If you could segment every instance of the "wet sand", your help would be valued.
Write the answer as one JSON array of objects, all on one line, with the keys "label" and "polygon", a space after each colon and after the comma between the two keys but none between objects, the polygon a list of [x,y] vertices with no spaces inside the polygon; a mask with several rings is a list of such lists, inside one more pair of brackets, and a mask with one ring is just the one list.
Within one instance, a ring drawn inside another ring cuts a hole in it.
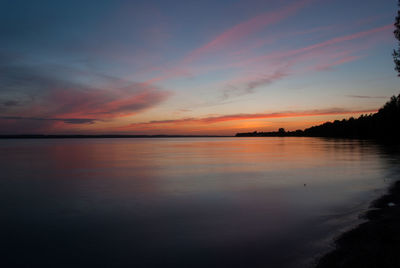
[{"label": "wet sand", "polygon": [[366,222],[361,224],[354,229],[343,234],[335,241],[336,247],[333,251],[327,254],[320,259],[316,267],[318,268],[343,267],[349,267],[353,268],[360,267],[367,268],[371,267],[378,268],[396,268],[400,267],[400,180],[392,186],[387,194],[376,200],[372,203],[370,208],[363,217],[367,218]]}]

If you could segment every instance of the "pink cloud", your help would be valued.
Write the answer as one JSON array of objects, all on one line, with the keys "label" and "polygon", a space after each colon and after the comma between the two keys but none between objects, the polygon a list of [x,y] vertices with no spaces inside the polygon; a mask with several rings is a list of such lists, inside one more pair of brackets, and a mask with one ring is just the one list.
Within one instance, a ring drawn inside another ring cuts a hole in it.
[{"label": "pink cloud", "polygon": [[328,70],[335,66],[350,62],[354,61],[362,57],[360,56],[346,56],[348,57],[344,57],[335,61],[319,65],[318,65],[314,68],[318,71]]},{"label": "pink cloud", "polygon": [[[35,99],[18,106],[12,107],[2,114],[5,116],[24,119],[28,118],[48,120],[59,121],[66,123],[80,122],[84,122],[77,119],[93,119],[92,121],[87,121],[88,123],[103,119],[109,119],[131,115],[133,115],[156,106],[165,101],[172,93],[154,86],[151,86],[139,83],[129,83],[125,81],[116,80],[100,87],[93,87],[72,83],[65,81],[53,81],[46,79],[42,80],[38,78],[36,82],[40,84],[43,88],[41,93],[36,95]],[[36,87],[33,83],[30,87]]]},{"label": "pink cloud", "polygon": [[133,83],[127,87],[120,89],[88,89],[84,90],[66,89],[57,89],[52,91],[44,100],[52,109],[52,115],[56,118],[64,117],[79,118],[112,118],[132,115],[155,106],[166,100],[171,94],[170,92],[157,89],[157,88],[137,83]]},{"label": "pink cloud", "polygon": [[265,27],[278,22],[284,19],[293,14],[307,4],[311,2],[311,0],[304,0],[295,2],[290,5],[278,10],[271,12],[267,12],[259,15],[251,19],[238,24],[219,35],[211,41],[199,48],[190,53],[183,61],[184,63],[188,63],[199,57],[204,54],[213,51],[224,48],[230,44],[235,42],[248,36],[264,28]]},{"label": "pink cloud", "polygon": [[[380,33],[389,32],[393,25],[384,26],[352,34],[338,37],[322,42],[301,48],[287,51],[282,51],[270,54],[263,57],[252,58],[241,62],[234,63],[235,67],[247,68],[245,70],[253,70],[259,75],[251,74],[246,74],[225,83],[224,96],[252,93],[254,88],[274,82],[284,78],[290,75],[315,71],[320,71],[327,70],[333,67],[360,59],[362,55],[354,55],[370,47],[371,42],[364,42],[361,44],[356,44],[338,47],[338,46],[345,42],[362,38]],[[294,70],[293,67],[301,64],[301,68]]]},{"label": "pink cloud", "polygon": [[[164,74],[151,78],[144,82],[149,85],[155,83],[176,77],[187,76],[191,74],[188,71],[188,64],[202,56],[211,52],[222,49],[225,49],[228,45],[233,44],[266,27],[282,20],[293,14],[302,8],[307,4],[314,0],[302,0],[293,2],[292,4],[281,9],[270,12],[266,12],[261,14],[246,21],[240,23],[225,31],[203,46],[193,51],[178,63],[176,67],[168,69]],[[265,40],[259,40],[254,47],[258,47],[270,41],[270,39]],[[247,50],[242,51],[237,51],[238,54],[241,54]]]},{"label": "pink cloud", "polygon": [[365,37],[375,34],[385,32],[389,32],[393,27],[391,24],[380,27],[371,29],[364,31],[351,34],[334,38],[318,43],[304,47],[296,49],[284,51],[280,51],[265,55],[265,56],[250,58],[240,62],[234,63],[231,67],[242,67],[261,62],[270,61],[280,61],[284,59],[290,58],[297,55],[316,51],[327,47],[343,43],[344,42],[354,40]]},{"label": "pink cloud", "polygon": [[390,24],[391,25],[386,25],[381,27],[375,28],[365,31],[360,32],[331,39],[324,42],[319,43],[306,47],[296,50],[291,51],[286,55],[288,56],[313,50],[333,45],[347,41],[351,41],[352,40],[361,38],[370,35],[381,32],[387,31],[393,28],[394,27]]}]

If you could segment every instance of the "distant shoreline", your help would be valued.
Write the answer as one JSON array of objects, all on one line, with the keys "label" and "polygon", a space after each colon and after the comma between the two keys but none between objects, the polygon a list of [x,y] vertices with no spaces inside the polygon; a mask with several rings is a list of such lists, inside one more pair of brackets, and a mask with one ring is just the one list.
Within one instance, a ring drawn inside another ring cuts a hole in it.
[{"label": "distant shoreline", "polygon": [[333,136],[317,136],[297,135],[299,136],[290,135],[252,136],[233,136],[225,135],[227,136],[211,135],[37,135],[31,134],[33,135],[0,135],[0,140],[17,139],[15,140],[30,139],[129,139],[146,138],[150,139],[159,138],[235,138],[239,139],[244,138],[315,138],[338,139],[352,139],[367,140],[371,140],[383,143],[398,144],[398,141],[391,139],[374,138],[366,137],[349,137],[341,136],[337,137]]}]

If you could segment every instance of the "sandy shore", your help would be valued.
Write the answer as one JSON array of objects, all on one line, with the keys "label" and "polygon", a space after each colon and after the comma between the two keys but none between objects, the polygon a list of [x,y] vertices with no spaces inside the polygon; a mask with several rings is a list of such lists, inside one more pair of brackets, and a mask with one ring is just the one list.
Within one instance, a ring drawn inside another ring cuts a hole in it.
[{"label": "sandy shore", "polygon": [[378,268],[396,268],[400,267],[400,180],[392,186],[387,194],[376,200],[372,204],[368,212],[364,215],[368,221],[358,226],[354,229],[341,235],[336,241],[336,249],[322,257],[316,267],[318,268],[339,267],[349,267],[353,268],[360,267],[367,268],[371,267]]}]

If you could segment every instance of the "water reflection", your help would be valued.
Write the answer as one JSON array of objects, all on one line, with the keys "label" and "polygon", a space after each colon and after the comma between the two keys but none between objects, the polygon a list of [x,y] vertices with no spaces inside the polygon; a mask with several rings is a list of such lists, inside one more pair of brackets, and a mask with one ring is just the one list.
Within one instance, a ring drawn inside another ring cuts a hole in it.
[{"label": "water reflection", "polygon": [[116,139],[94,140],[0,140],[0,207],[3,214],[0,234],[3,245],[1,262],[7,267],[85,267],[90,266],[113,267],[301,267],[327,246],[325,242],[331,235],[351,223],[357,221],[357,214],[393,180],[400,174],[398,167],[399,159],[395,149],[367,141],[308,138],[198,138],[194,139]]}]

